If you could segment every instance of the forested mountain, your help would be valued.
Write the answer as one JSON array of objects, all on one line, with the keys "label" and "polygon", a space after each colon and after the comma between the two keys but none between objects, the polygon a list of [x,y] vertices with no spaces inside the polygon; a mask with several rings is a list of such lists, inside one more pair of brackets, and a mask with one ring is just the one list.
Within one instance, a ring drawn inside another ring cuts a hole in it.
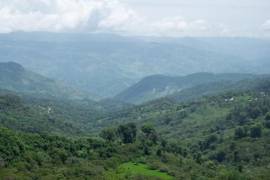
[{"label": "forested mountain", "polygon": [[19,131],[35,133],[48,134],[72,137],[76,136],[89,135],[99,124],[97,120],[106,116],[106,114],[132,107],[131,105],[113,101],[101,102],[96,102],[88,99],[82,100],[75,100],[59,98],[51,99],[53,98],[43,98],[38,96],[19,94],[11,91],[1,90],[0,88],[0,125],[4,127]]},{"label": "forested mountain", "polygon": [[25,97],[23,98],[18,96],[14,93],[8,92],[2,92],[0,96],[0,107],[1,111],[0,116],[0,124],[5,127],[19,131],[29,132],[34,133],[46,133],[71,136],[75,136],[83,132],[83,122],[86,121],[89,123],[96,117],[101,115],[103,109],[98,107],[97,104],[85,105],[87,104],[76,103],[68,100],[64,101],[40,99],[33,99],[30,97]]},{"label": "forested mountain", "polygon": [[[106,99],[96,102],[69,88],[43,76],[27,70],[16,62],[0,63],[0,118],[0,179],[102,179],[108,180],[135,179],[200,179],[265,179],[269,178],[270,148],[270,75],[237,74],[233,73],[220,74],[200,73],[177,77],[158,75],[147,77],[114,99]],[[150,100],[139,105],[132,105],[124,103],[122,101],[135,103]],[[158,96],[148,96],[154,90]]]},{"label": "forested mountain", "polygon": [[101,98],[108,97],[113,97],[146,76],[157,74],[163,74],[171,76],[180,76],[200,72],[225,73],[269,73],[270,42],[268,40],[247,38],[157,38],[135,37],[124,37],[108,34],[39,33],[11,33],[11,34],[0,34],[0,61],[14,61],[20,63],[26,68],[50,78],[62,81],[66,84],[71,84],[82,91],[86,91]]},{"label": "forested mountain", "polygon": [[[215,83],[223,84],[224,90],[230,88],[231,84],[233,84],[238,81],[246,79],[253,79],[257,77],[256,75],[248,74],[223,74],[201,73],[191,74],[191,75],[175,77],[160,75],[156,75],[147,77],[143,79],[134,85],[127,89],[122,92],[115,97],[115,99],[125,102],[138,104],[173,94],[180,94],[185,93],[192,92],[191,94],[195,96],[201,93],[195,93],[194,94],[191,89],[198,90],[203,88],[197,88],[200,85],[206,87],[210,86]],[[207,89],[207,91],[214,91],[214,87],[212,87]],[[220,85],[220,91],[222,87]],[[191,88],[195,86],[196,88]],[[224,87],[227,86],[227,88]]]},{"label": "forested mountain", "polygon": [[0,0],[0,180],[270,180],[270,0],[215,0],[146,0]]},{"label": "forested mountain", "polygon": [[226,92],[232,92],[230,91],[238,92],[258,89],[259,87],[263,87],[264,83],[268,84],[268,80],[270,77],[270,75],[258,75],[251,78],[245,79],[238,81],[224,81],[202,84],[189,88],[180,91],[166,97],[168,98],[178,102],[183,102],[188,101],[195,100],[204,96],[211,96]]},{"label": "forested mountain", "polygon": [[45,77],[36,73],[27,70],[19,64],[14,62],[4,62],[0,64],[0,89],[10,90],[18,93],[36,96],[46,98],[50,98],[81,99],[89,97],[90,95],[83,93],[65,85],[64,84]]},{"label": "forested mountain", "polygon": [[[252,93],[264,93],[269,91],[269,87],[270,81],[268,76],[253,79],[245,80],[234,83],[230,83],[225,86],[224,87],[224,83],[215,83],[203,85],[196,86],[193,88],[188,89],[182,92],[151,101],[147,102],[143,104],[128,108],[122,111],[113,112],[111,115],[98,121],[103,122],[103,126],[109,123],[118,125],[122,123],[129,122],[140,121],[140,123],[145,122],[151,119],[152,115],[157,118],[152,118],[156,121],[158,121],[158,117],[168,110],[169,111],[176,108],[175,106],[187,104],[197,104],[198,102],[206,100],[220,96],[226,96],[231,94]],[[224,101],[230,101],[231,98],[224,98]]]},{"label": "forested mountain", "polygon": [[[85,102],[63,101],[55,102],[48,100],[33,99],[33,97],[25,97],[21,99],[5,91],[1,92],[0,105],[1,124],[0,137],[0,179],[31,179],[35,178],[52,179],[79,179],[83,178],[96,179],[194,179],[202,178],[207,179],[265,179],[269,178],[270,148],[269,130],[270,114],[270,82],[268,77],[250,80],[237,82],[243,89],[234,89],[209,96],[200,97],[184,102],[170,97],[157,100],[141,105],[111,112],[99,110],[97,114],[85,114],[90,108],[91,102]],[[93,135],[85,133],[85,129]],[[78,126],[80,124],[88,127]]]}]

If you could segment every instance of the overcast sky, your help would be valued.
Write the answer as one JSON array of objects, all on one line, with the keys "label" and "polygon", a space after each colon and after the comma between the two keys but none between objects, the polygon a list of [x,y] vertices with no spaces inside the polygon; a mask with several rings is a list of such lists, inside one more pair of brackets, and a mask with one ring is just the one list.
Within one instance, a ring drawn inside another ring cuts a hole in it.
[{"label": "overcast sky", "polygon": [[128,35],[144,35],[167,36],[239,36],[262,37],[270,35],[270,0],[0,0],[0,33],[7,33],[17,31],[31,31],[70,32],[109,32]]}]

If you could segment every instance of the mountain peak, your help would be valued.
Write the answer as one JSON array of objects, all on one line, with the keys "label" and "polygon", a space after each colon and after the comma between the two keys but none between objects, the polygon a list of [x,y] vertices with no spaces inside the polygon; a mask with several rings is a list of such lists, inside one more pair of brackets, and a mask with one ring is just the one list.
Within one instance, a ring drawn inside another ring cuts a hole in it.
[{"label": "mountain peak", "polygon": [[24,67],[21,65],[15,62],[9,61],[11,62],[6,62],[0,63],[0,70],[3,71],[3,70],[5,71],[20,72],[24,71]]}]

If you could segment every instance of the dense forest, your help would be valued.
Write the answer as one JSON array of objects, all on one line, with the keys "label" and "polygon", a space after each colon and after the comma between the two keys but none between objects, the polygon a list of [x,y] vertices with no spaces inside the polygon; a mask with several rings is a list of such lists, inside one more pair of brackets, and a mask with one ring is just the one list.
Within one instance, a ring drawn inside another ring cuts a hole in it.
[{"label": "dense forest", "polygon": [[203,95],[183,101],[174,95],[149,102],[137,106],[120,104],[116,107],[117,102],[110,100],[97,103],[85,100],[44,99],[31,95],[20,94],[5,90],[1,90],[0,103],[0,179],[8,180],[13,179],[131,179],[263,179],[269,178],[270,148],[270,83],[268,79],[257,79],[255,83],[250,83],[250,88],[236,89],[231,89],[211,95]]}]

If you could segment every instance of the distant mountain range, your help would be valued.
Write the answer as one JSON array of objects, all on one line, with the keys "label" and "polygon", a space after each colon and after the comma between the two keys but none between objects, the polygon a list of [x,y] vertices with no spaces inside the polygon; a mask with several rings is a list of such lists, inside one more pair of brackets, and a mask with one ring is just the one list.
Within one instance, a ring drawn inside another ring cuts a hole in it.
[{"label": "distant mountain range", "polygon": [[205,95],[212,95],[232,90],[243,90],[251,88],[261,78],[270,78],[270,75],[239,74],[235,73],[214,74],[212,73],[197,73],[184,76],[176,76],[154,75],[143,78],[142,80],[128,88],[111,99],[104,99],[98,102],[92,101],[96,98],[88,92],[83,92],[58,81],[53,80],[36,73],[28,70],[19,64],[14,62],[8,62],[4,63],[0,63],[0,87],[1,93],[5,94],[5,91],[9,92],[14,92],[18,94],[36,97],[46,99],[60,99],[81,100],[91,102],[91,105],[96,106],[109,111],[131,106],[130,104],[141,104],[164,97],[180,102],[188,100],[196,99]]},{"label": "distant mountain range", "polygon": [[239,38],[159,38],[137,37],[124,37],[108,34],[98,34],[46,33],[12,33],[12,34],[0,34],[0,61],[13,61],[21,64],[28,69],[41,74],[45,76],[75,87],[81,91],[85,91],[99,98],[113,97],[134,84],[144,77],[156,74],[162,74],[170,76],[181,76],[198,72],[225,73],[270,73],[270,41],[261,39]]},{"label": "distant mountain range", "polygon": [[223,74],[201,73],[196,73],[191,75],[174,77],[170,76],[158,75],[150,76],[143,79],[137,83],[116,96],[115,95],[115,99],[125,102],[138,104],[170,95],[174,94],[174,97],[186,95],[186,97],[201,95],[207,92],[223,91],[231,87],[235,83],[239,81],[249,79],[256,78],[258,75],[246,74]]},{"label": "distant mountain range", "polygon": [[27,70],[19,64],[14,62],[7,62],[5,63],[0,63],[0,89],[5,90],[12,91],[21,94],[31,95],[36,96],[42,98],[55,98],[76,99],[81,99],[89,97],[89,96],[63,84],[33,72]]}]

